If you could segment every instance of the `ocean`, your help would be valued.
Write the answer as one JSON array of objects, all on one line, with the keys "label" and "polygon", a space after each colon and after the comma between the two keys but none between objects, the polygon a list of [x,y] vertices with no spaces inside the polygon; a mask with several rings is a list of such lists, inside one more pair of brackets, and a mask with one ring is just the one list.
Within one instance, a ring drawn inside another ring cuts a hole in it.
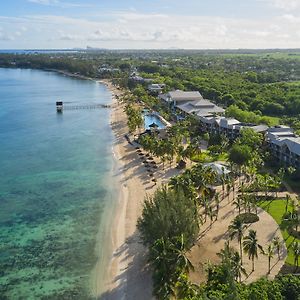
[{"label": "ocean", "polygon": [[[92,103],[107,104],[111,103],[111,94],[105,85],[96,82],[71,78],[56,73],[34,70],[0,69],[0,212],[0,299],[91,299],[91,277],[98,258],[104,257],[108,242],[105,237],[117,194],[113,173],[114,159],[112,153],[113,134],[110,125],[110,108],[90,110],[67,110],[60,114],[56,112],[55,102],[60,100],[70,105]],[[103,261],[103,272],[105,275],[105,265]]]}]

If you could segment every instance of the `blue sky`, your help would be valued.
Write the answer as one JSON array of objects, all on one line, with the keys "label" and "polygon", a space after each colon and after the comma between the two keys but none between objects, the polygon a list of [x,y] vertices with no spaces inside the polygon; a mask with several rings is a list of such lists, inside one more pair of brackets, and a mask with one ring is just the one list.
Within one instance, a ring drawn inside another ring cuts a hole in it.
[{"label": "blue sky", "polygon": [[172,0],[78,0],[0,0],[0,49],[65,48],[85,47],[87,46],[118,49],[125,48],[169,48],[173,47],[197,49],[212,48],[300,48],[300,0],[188,0],[184,1]]}]

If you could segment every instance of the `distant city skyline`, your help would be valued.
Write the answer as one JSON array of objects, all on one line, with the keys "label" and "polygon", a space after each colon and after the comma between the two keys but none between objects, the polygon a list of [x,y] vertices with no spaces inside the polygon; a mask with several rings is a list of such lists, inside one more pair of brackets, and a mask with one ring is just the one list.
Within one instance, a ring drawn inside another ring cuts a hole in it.
[{"label": "distant city skyline", "polygon": [[189,0],[185,1],[173,0],[122,0],[104,1],[94,0],[13,0],[0,2],[0,49],[59,49],[84,48],[88,46],[96,48],[123,49],[160,49],[177,48],[192,49],[285,48],[300,48],[300,0],[254,0],[250,1],[242,0]]}]

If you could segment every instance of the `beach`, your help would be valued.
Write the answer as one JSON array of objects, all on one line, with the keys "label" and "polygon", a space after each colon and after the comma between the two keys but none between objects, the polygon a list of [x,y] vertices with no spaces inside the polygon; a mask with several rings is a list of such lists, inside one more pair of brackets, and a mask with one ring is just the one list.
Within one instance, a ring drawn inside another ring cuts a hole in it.
[{"label": "beach", "polygon": [[118,202],[115,209],[110,231],[111,241],[111,250],[112,254],[110,258],[107,272],[105,272],[104,287],[99,276],[95,283],[95,295],[100,299],[152,299],[152,287],[151,274],[147,268],[147,251],[141,243],[136,228],[137,219],[141,214],[145,196],[152,193],[154,189],[154,184],[147,177],[147,173],[138,156],[133,146],[128,143],[124,136],[128,131],[126,123],[126,116],[123,110],[123,105],[118,102],[115,96],[120,96],[121,91],[117,89],[107,81],[100,81],[106,85],[112,93],[113,100],[111,118],[111,124],[115,137],[113,151],[116,161],[115,175],[120,186],[119,193]]}]

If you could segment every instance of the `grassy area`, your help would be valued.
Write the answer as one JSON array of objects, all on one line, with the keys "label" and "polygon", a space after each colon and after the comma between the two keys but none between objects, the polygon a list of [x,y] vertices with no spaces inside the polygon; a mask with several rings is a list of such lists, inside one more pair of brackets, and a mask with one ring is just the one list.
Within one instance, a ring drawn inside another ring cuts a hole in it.
[{"label": "grassy area", "polygon": [[214,156],[209,153],[209,151],[205,151],[207,152],[202,151],[201,153],[193,156],[191,158],[192,161],[202,163],[207,163],[217,161],[227,161],[228,159],[228,153],[224,152],[218,155],[214,155]]},{"label": "grassy area", "polygon": [[266,121],[267,119],[267,121],[270,127],[271,126],[275,126],[280,124],[280,118],[278,117],[267,116],[263,116]]},{"label": "grassy area", "polygon": [[224,152],[222,153],[217,156],[215,156],[213,157],[215,161],[227,161],[228,159],[228,153],[226,152]]},{"label": "grassy area", "polygon": [[[262,201],[260,201],[257,205],[269,213],[280,226],[281,223],[283,214],[285,213],[285,206],[286,204],[284,199],[276,200]],[[288,249],[288,256],[285,262],[291,265],[294,265],[294,258],[291,247],[291,244],[296,241],[300,242],[300,240],[290,236],[286,230],[281,230],[284,239],[287,247]]]},{"label": "grassy area", "polygon": [[192,161],[200,163],[205,163],[214,161],[213,157],[207,152],[202,152],[199,154],[193,155],[191,158]]}]

